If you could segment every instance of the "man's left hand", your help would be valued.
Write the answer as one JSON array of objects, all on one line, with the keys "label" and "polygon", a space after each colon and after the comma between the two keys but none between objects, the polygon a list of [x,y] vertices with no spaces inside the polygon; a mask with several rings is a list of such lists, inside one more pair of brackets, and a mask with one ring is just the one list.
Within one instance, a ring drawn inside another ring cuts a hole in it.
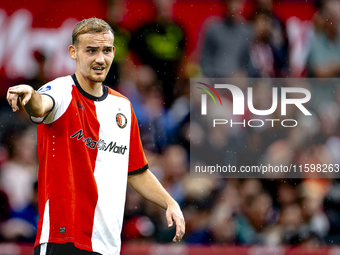
[{"label": "man's left hand", "polygon": [[185,221],[181,210],[177,203],[176,204],[170,205],[169,205],[167,210],[166,213],[166,217],[169,229],[170,228],[173,226],[173,220],[176,224],[176,234],[173,240],[174,243],[179,242],[180,242],[183,237],[185,233]]}]

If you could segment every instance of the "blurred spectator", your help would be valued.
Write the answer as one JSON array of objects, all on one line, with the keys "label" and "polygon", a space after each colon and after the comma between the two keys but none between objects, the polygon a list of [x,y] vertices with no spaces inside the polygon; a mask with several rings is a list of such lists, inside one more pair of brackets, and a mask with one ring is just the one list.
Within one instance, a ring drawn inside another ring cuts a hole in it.
[{"label": "blurred spectator", "polygon": [[320,121],[320,130],[318,136],[318,141],[323,143],[330,137],[336,134],[340,118],[340,107],[334,101],[330,101],[328,102],[324,102],[319,105],[318,110],[318,114]]},{"label": "blurred spectator", "polygon": [[34,186],[37,179],[37,171],[38,167],[36,149],[36,142],[35,129],[25,129],[9,134],[7,145],[9,150],[9,160],[1,165],[0,188],[7,194],[10,211],[7,219],[1,226],[2,235],[3,235],[5,239],[13,241],[23,241],[25,240],[34,241],[38,214],[37,205],[37,187]]},{"label": "blurred spectator", "polygon": [[325,212],[329,220],[330,224],[330,230],[327,237],[325,238],[327,244],[340,244],[340,222],[339,218],[340,212],[340,184],[339,179],[334,179],[329,191],[325,197],[324,200],[324,206]]},{"label": "blurred spectator", "polygon": [[38,65],[38,70],[36,75],[32,79],[25,81],[21,82],[24,84],[27,84],[32,86],[35,90],[38,90],[40,87],[48,82],[47,77],[46,79],[44,68],[45,70],[46,57],[44,53],[40,51],[37,50],[33,52],[34,58],[37,61]]},{"label": "blurred spectator", "polygon": [[114,32],[114,36],[115,56],[108,74],[105,80],[104,84],[105,84],[112,88],[116,86],[120,79],[121,68],[124,68],[123,62],[128,61],[130,51],[129,49],[129,45],[131,38],[130,32],[126,30],[121,28],[119,25],[122,21],[127,11],[126,6],[126,0],[108,0],[107,5],[106,21],[112,28]]},{"label": "blurred spectator", "polygon": [[215,193],[214,196],[215,204],[210,212],[209,227],[211,235],[212,242],[222,244],[232,244],[239,243],[237,230],[237,226],[235,216],[241,212],[241,199],[240,194],[238,188],[238,181],[234,180],[229,180],[226,182],[219,182],[223,185],[223,189],[218,189],[218,184],[217,182],[214,188]]},{"label": "blurred spectator", "polygon": [[319,9],[314,20],[315,22],[315,27],[314,36],[311,43],[311,46],[307,64],[307,74],[308,76],[324,78],[333,77],[338,77],[340,73],[340,39],[339,35],[340,23],[340,1],[336,0],[325,0],[320,2]]},{"label": "blurred spectator", "polygon": [[181,181],[187,172],[188,165],[186,153],[183,147],[179,145],[169,145],[165,150],[162,156],[162,159],[159,166],[157,168],[151,169],[155,174],[159,179],[164,187],[174,198],[181,206],[184,202],[185,194],[182,182]]},{"label": "blurred spectator", "polygon": [[257,196],[256,194],[245,197],[242,214],[238,214],[236,219],[237,223],[237,231],[239,243],[244,244],[264,244],[263,234],[268,227],[275,222],[273,217],[274,213],[272,206],[272,200],[268,193],[261,191]]},{"label": "blurred spectator", "polygon": [[9,214],[9,206],[8,199],[6,193],[1,190],[0,191],[0,242],[4,240],[4,238],[1,232],[2,232],[2,225],[4,221],[8,218]]},{"label": "blurred spectator", "polygon": [[293,238],[298,235],[300,228],[301,227],[303,223],[303,219],[302,212],[300,206],[296,203],[291,203],[293,204],[289,204],[282,208],[280,215],[279,222],[279,226],[281,229],[281,237],[282,239],[280,243],[287,244],[294,244],[294,242]]},{"label": "blurred spectator", "polygon": [[165,144],[167,144],[166,133],[165,127],[160,119],[163,118],[164,112],[164,103],[160,86],[160,82],[157,78],[155,71],[149,65],[141,65],[131,69],[133,73],[133,77],[128,77],[124,74],[118,85],[117,90],[121,92],[124,95],[130,98],[132,104],[138,120],[141,137],[144,148],[158,152],[162,150]]},{"label": "blurred spectator", "polygon": [[14,211],[19,211],[25,208],[29,203],[33,197],[33,185],[37,178],[37,161],[35,131],[34,129],[26,129],[11,134],[11,139],[7,145],[9,149],[9,160],[1,166],[1,174],[0,185],[9,197],[10,208]]},{"label": "blurred spectator", "polygon": [[[121,80],[117,88],[121,93],[129,97],[133,106],[138,120],[144,148],[158,152],[163,150],[165,146],[179,141],[180,140],[186,143],[182,127],[189,121],[189,92],[190,84],[188,79],[179,80],[176,84],[175,89],[176,98],[175,100],[169,109],[165,109],[160,82],[157,78],[155,71],[149,65],[140,65],[133,68],[133,79],[123,75]],[[186,144],[187,150],[190,145]]]},{"label": "blurred spectator", "polygon": [[219,78],[235,76],[237,73],[242,52],[246,48],[247,48],[251,40],[251,34],[250,29],[242,15],[242,13],[244,6],[244,0],[227,0],[227,11],[225,20],[211,25],[207,30],[204,36],[203,42],[203,46],[200,59],[200,63],[204,76],[211,78]]},{"label": "blurred spectator", "polygon": [[298,196],[296,188],[291,184],[288,182],[280,182],[277,186],[277,201],[278,205],[282,208],[288,205],[293,204],[296,200],[297,202],[297,196]]},{"label": "blurred spectator", "polygon": [[308,227],[309,231],[317,237],[319,241],[323,241],[330,229],[330,224],[328,219],[326,215],[323,210],[323,201],[327,191],[327,187],[321,187],[317,182],[313,181],[306,181],[301,184],[300,191],[301,206],[303,218],[305,223]]},{"label": "blurred spectator", "polygon": [[227,204],[223,204],[221,203],[216,206],[212,212],[210,216],[210,220],[209,224],[211,231],[212,242],[219,244],[235,244],[237,241],[236,223],[233,217],[233,214],[231,209]]},{"label": "blurred spectator", "polygon": [[243,70],[244,69],[249,77],[276,77],[279,70],[275,68],[280,65],[279,61],[281,61],[282,56],[277,56],[274,48],[271,43],[271,30],[273,21],[272,16],[270,12],[266,10],[259,10],[255,15],[253,20],[254,30],[254,37],[251,44],[244,49],[244,55],[241,57],[240,66]]},{"label": "blurred spectator", "polygon": [[133,33],[131,41],[131,49],[141,63],[151,66],[156,72],[157,76],[162,82],[163,94],[165,100],[165,104],[168,108],[173,100],[173,90],[176,79],[179,77],[179,68],[184,55],[185,37],[182,27],[173,20],[173,12],[174,0],[155,0],[153,1],[157,11],[157,18],[152,23],[141,26],[137,31]]},{"label": "blurred spectator", "polygon": [[[273,9],[273,0],[255,0],[254,8],[253,8],[251,13],[248,14],[248,20],[256,20],[256,16],[261,13],[266,13],[268,16],[269,25],[270,27],[269,32],[263,31],[268,34],[267,40],[272,50],[274,58],[275,68],[275,77],[286,77],[289,75],[288,66],[288,54],[289,56],[288,47],[288,41],[285,24],[284,23]],[[263,22],[262,27],[264,28],[266,22]],[[257,26],[261,26],[261,24],[257,24]]]},{"label": "blurred spectator", "polygon": [[[184,239],[185,242],[191,244],[204,244],[211,243],[211,234],[208,225],[209,217],[211,217],[210,213],[212,213],[209,207],[210,203],[207,203],[203,200],[200,199],[196,200],[192,200],[186,203],[183,212],[184,216],[186,220],[186,236]],[[216,218],[213,219],[216,220]]]},{"label": "blurred spectator", "polygon": [[169,109],[163,114],[163,118],[161,118],[162,125],[165,127],[166,135],[168,144],[178,143],[182,145],[188,152],[190,146],[188,142],[185,137],[185,131],[190,119],[190,80],[187,78],[178,80],[175,84],[174,91],[175,99]]},{"label": "blurred spectator", "polygon": [[[190,98],[190,82],[189,78],[177,79],[184,54],[185,40],[183,29],[172,15],[174,1],[158,0],[154,2],[159,17],[152,23],[141,26],[134,35],[131,44],[135,56],[129,57],[130,33],[119,27],[126,13],[126,0],[108,0],[107,19],[115,31],[116,57],[105,83],[110,86],[118,85],[117,90],[130,98],[139,121],[141,134],[150,168],[181,205],[187,222],[187,232],[184,238],[185,243],[261,245],[307,245],[312,246],[340,244],[340,185],[338,179],[305,179],[314,176],[304,175],[304,179],[246,179],[190,178],[188,160],[201,163],[198,165],[216,164],[216,159],[221,159],[220,164],[256,166],[260,164],[283,165],[295,165],[340,164],[340,90],[327,85],[319,85],[303,83],[274,84],[278,87],[294,86],[306,88],[312,92],[311,104],[304,104],[313,115],[306,118],[295,105],[288,105],[286,118],[296,119],[299,125],[294,128],[284,128],[276,121],[274,127],[244,128],[240,124],[236,129],[224,124],[210,129],[195,109],[189,113],[189,104],[200,106],[200,98]],[[257,0],[247,19],[254,20],[254,28],[243,18],[244,0],[226,0],[227,16],[224,20],[208,27],[204,39],[200,64],[206,77],[236,77],[243,75],[238,68],[243,55],[247,56],[246,75],[253,77],[285,77],[289,74],[287,62],[288,50],[284,25],[280,18],[280,13],[273,13],[273,0]],[[28,116],[18,114],[13,117],[2,97],[0,116],[0,241],[33,241],[37,214],[37,196],[35,139]],[[334,77],[340,74],[339,26],[340,6],[338,0],[320,0],[319,10],[313,19],[315,32],[308,64],[309,75],[320,77]],[[169,229],[162,209],[144,200],[128,185],[126,197],[126,206],[122,238],[123,242],[170,242],[173,237],[175,228]],[[258,79],[253,85],[253,105],[255,109],[263,110],[271,108],[273,84]],[[224,108],[214,108],[213,118],[223,117],[241,122],[237,115],[233,117],[230,96],[221,95]],[[46,81],[44,77],[45,56],[43,52],[35,52],[34,56],[40,68],[37,76],[30,84],[38,88]],[[247,119],[282,119],[279,109],[270,116],[256,116],[248,111],[242,118]],[[189,157],[190,145],[192,151],[197,148],[204,149],[205,154],[197,158]],[[189,67],[188,73],[199,75],[197,69]],[[210,99],[208,107],[215,107]],[[333,175],[316,177],[335,177]],[[299,96],[291,94],[292,98]]]}]

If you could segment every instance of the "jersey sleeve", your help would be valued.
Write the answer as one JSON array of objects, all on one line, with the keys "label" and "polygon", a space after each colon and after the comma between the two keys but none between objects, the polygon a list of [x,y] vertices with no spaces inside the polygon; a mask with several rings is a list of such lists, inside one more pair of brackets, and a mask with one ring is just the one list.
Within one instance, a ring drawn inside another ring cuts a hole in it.
[{"label": "jersey sleeve", "polygon": [[149,168],[142,146],[138,125],[137,119],[135,115],[134,111],[131,104],[131,124],[130,145],[129,158],[128,175],[132,175],[144,172],[146,170]]},{"label": "jersey sleeve", "polygon": [[31,117],[33,116],[30,117],[32,121],[33,122],[37,124],[46,123],[44,124],[49,124],[53,122],[58,118],[59,118],[61,114],[64,110],[64,94],[65,92],[63,86],[63,79],[59,78],[57,79],[52,81],[42,86],[38,91],[41,95],[45,95],[50,97],[52,99],[53,103],[52,109],[50,111],[47,115],[41,118]]}]

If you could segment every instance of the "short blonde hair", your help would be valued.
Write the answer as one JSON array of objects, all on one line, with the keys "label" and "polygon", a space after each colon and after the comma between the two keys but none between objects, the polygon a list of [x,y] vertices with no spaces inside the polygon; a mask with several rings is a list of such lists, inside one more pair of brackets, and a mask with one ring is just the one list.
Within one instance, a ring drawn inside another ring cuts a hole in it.
[{"label": "short blonde hair", "polygon": [[78,43],[78,39],[79,35],[85,34],[88,33],[96,33],[110,31],[114,34],[114,32],[110,25],[108,23],[101,19],[95,18],[88,18],[90,19],[85,19],[77,23],[72,33],[72,44],[75,45]]}]

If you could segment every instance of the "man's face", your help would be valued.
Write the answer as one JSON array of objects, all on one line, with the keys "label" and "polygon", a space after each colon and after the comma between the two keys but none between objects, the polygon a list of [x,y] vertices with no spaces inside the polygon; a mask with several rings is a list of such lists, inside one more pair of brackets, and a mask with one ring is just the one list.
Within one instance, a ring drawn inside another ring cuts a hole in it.
[{"label": "man's face", "polygon": [[77,71],[80,71],[81,75],[86,79],[92,82],[103,82],[105,79],[110,68],[112,62],[114,58],[114,49],[113,45],[114,39],[113,34],[109,31],[105,32],[83,34],[78,37],[78,42],[75,46],[75,58],[77,66]]}]

